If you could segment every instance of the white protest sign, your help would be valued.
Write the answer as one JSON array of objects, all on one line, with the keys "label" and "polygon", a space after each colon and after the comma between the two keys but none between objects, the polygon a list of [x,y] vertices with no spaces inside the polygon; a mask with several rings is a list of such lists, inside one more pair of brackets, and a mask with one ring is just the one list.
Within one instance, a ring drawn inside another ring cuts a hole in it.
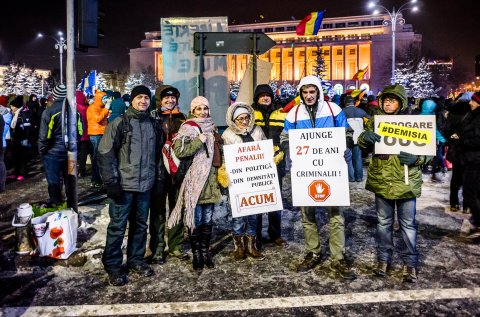
[{"label": "white protest sign", "polygon": [[434,115],[378,115],[374,117],[375,123],[375,128],[374,132],[382,136],[381,141],[375,143],[375,154],[399,154],[401,151],[416,155],[436,155],[436,120]]},{"label": "white protest sign", "polygon": [[283,206],[276,165],[273,160],[273,140],[267,140],[227,145],[224,146],[224,153],[226,168],[230,180],[229,191],[229,195],[233,218],[273,211],[282,210]]},{"label": "white protest sign", "polygon": [[337,128],[301,129],[293,129],[289,131],[289,139],[290,155],[292,162],[291,174],[292,194],[292,201],[294,206],[350,206],[350,201],[348,175],[348,168],[344,158],[344,153],[346,149],[345,127]]}]

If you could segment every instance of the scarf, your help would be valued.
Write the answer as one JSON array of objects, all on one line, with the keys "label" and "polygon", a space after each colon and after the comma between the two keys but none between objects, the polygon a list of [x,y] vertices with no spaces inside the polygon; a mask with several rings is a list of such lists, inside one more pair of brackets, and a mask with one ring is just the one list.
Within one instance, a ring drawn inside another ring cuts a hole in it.
[{"label": "scarf", "polygon": [[161,107],[161,113],[165,115],[170,114],[176,114],[180,113],[179,109],[176,105],[173,109],[168,109],[164,107]]},{"label": "scarf", "polygon": [[[207,136],[206,145],[208,152],[208,157],[204,146],[202,146],[200,150],[195,153],[192,163],[186,174],[179,191],[176,206],[170,214],[167,225],[170,229],[179,222],[181,215],[182,208],[185,210],[184,215],[184,224],[191,230],[195,229],[194,216],[194,211],[203,189],[210,173],[213,158],[214,142],[214,133],[216,129],[212,117],[206,118],[193,118],[186,120],[195,122],[201,127],[203,134]],[[182,125],[173,140],[174,143],[177,139],[181,139],[181,149],[182,151],[186,140],[191,141],[199,136],[199,129],[188,124],[182,124]]]}]

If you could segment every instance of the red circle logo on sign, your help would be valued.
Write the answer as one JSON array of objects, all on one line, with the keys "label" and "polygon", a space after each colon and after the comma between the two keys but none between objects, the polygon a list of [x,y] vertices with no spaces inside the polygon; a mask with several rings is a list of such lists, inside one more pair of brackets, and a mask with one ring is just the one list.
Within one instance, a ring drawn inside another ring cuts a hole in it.
[{"label": "red circle logo on sign", "polygon": [[308,187],[308,191],[309,195],[314,201],[319,202],[324,202],[329,196],[330,198],[330,187],[325,181],[321,180],[314,180]]}]

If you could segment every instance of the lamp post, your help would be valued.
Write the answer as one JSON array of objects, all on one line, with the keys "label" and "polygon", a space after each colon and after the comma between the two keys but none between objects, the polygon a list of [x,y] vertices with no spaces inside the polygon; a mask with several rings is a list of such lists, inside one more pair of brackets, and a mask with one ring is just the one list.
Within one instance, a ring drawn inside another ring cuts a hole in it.
[{"label": "lamp post", "polygon": [[[60,83],[63,83],[63,51],[67,49],[66,40],[63,36],[63,33],[59,31],[57,34],[59,36],[58,38],[53,36],[49,35],[55,42],[55,46],[53,47],[59,51],[60,67]],[[43,38],[44,34],[40,33],[36,36],[39,38]]]},{"label": "lamp post", "polygon": [[384,6],[372,1],[368,4],[368,8],[376,10],[372,14],[377,14],[381,12],[388,14],[390,20],[384,20],[382,24],[386,26],[391,25],[392,34],[391,39],[392,37],[392,72],[391,83],[395,85],[395,40],[396,26],[405,24],[405,20],[401,16],[402,12],[408,9],[412,9],[413,12],[418,11],[418,7],[414,5],[418,0],[409,0],[411,1],[404,3],[397,11],[394,6],[391,12]]}]

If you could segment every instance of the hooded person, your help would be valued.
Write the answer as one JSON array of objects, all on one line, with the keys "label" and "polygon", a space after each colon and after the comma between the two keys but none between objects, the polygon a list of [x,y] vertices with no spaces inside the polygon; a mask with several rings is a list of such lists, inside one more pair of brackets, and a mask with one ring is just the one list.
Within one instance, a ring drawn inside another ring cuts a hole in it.
[{"label": "hooded person", "polygon": [[[260,127],[254,124],[254,111],[251,106],[241,102],[235,102],[227,108],[226,118],[227,128],[222,135],[223,140],[225,145],[252,142],[266,139],[265,135]],[[235,260],[239,260],[244,259],[246,255],[250,256],[257,260],[263,260],[264,256],[257,248],[256,244],[257,228],[257,214],[247,216],[232,218],[232,231],[235,248],[233,254]],[[221,183],[223,187],[228,187],[228,178],[224,169],[222,167],[219,172],[219,178],[222,179]]]},{"label": "hooded person", "polygon": [[110,106],[110,114],[108,118],[108,120],[109,124],[111,122],[116,118],[123,115],[125,112],[127,108],[127,106],[125,102],[121,97],[119,92],[114,92],[114,98]]},{"label": "hooded person", "polygon": [[[395,248],[393,244],[393,222],[396,205],[400,229],[405,247],[401,252],[401,256],[403,263],[403,281],[415,283],[417,279],[417,269],[419,253],[416,246],[417,224],[415,219],[416,211],[416,198],[421,196],[422,176],[421,166],[427,163],[432,157],[414,155],[401,151],[398,155],[388,154],[373,154],[368,170],[366,189],[374,193],[378,220],[377,229],[377,259],[374,274],[383,278],[392,265],[392,255]],[[388,86],[383,90],[378,99],[379,105],[377,115],[397,115],[407,108],[408,103],[406,91],[402,85],[397,84]],[[375,115],[367,123],[365,130],[358,138],[358,143],[360,147],[372,150],[375,142],[380,142],[381,137],[374,132],[375,122]],[[408,166],[408,185],[404,178],[404,165]]]},{"label": "hooded person", "polygon": [[[63,122],[62,115],[62,110],[66,94],[66,89],[65,85],[61,84],[56,86],[53,90],[55,100],[53,104],[44,111],[41,117],[38,144],[38,150],[41,156],[42,161],[48,185],[49,200],[46,206],[49,207],[59,205],[63,202],[62,189],[63,185],[67,180],[67,151],[62,131]],[[76,124],[80,135],[83,135],[83,125],[79,114]],[[66,185],[65,190],[69,188]]]},{"label": "hooded person", "polygon": [[[151,262],[154,264],[163,264],[166,259],[164,251],[167,248],[165,236],[165,229],[167,209],[166,203],[168,198],[169,210],[174,210],[176,202],[176,196],[181,184],[176,184],[171,174],[162,180],[162,183],[155,183],[152,191],[150,209],[150,228],[149,226],[150,238],[149,247],[152,254]],[[155,101],[156,109],[150,112],[151,117],[155,119],[163,134],[167,144],[171,144],[175,135],[186,118],[184,114],[179,111],[179,104],[180,93],[177,88],[169,85],[162,85],[155,90]],[[184,230],[183,217],[180,217],[178,223],[167,231],[169,256],[178,258],[183,261],[188,260],[189,256],[183,249],[184,235]]]},{"label": "hooded person", "polygon": [[[274,161],[277,165],[277,169],[280,187],[282,187],[282,180],[285,175],[285,165],[284,154],[280,147],[280,135],[283,129],[285,117],[287,113],[282,111],[282,107],[274,102],[274,96],[272,88],[267,84],[261,84],[255,88],[253,104],[255,124],[261,127],[267,139],[272,139],[274,147],[275,156]],[[281,235],[281,211],[274,211],[267,213],[268,221],[268,230],[269,240],[280,247],[287,247],[288,243]],[[258,214],[257,225],[257,246],[260,250],[262,242],[263,214]]]},{"label": "hooded person", "polygon": [[[315,76],[307,76],[302,78],[298,86],[298,92],[301,99],[301,103],[290,110],[285,120],[284,129],[280,137],[282,147],[286,153],[289,148],[289,131],[293,129],[302,129],[323,128],[342,127],[346,128],[347,146],[353,146],[353,130],[349,127],[346,116],[340,107],[336,103],[325,101],[323,97],[323,91],[320,80]],[[330,230],[330,236],[329,243],[331,256],[329,269],[337,274],[342,278],[348,280],[356,279],[356,275],[345,260],[345,234],[343,210],[338,207],[327,207]],[[321,247],[319,233],[315,215],[316,211],[316,207],[310,206],[302,206],[302,223],[305,235],[305,255],[302,262],[298,265],[297,270],[301,273],[312,269],[320,263],[321,255]],[[344,154],[345,162],[351,161],[351,150],[347,148]]]},{"label": "hooded person", "polygon": [[96,91],[94,97],[94,101],[87,109],[87,114],[88,134],[90,138],[90,142],[92,143],[92,155],[91,160],[92,164],[91,173],[91,186],[94,188],[102,188],[102,181],[98,165],[97,157],[99,144],[108,123],[109,110],[108,103],[106,104],[108,98],[106,93],[102,91]]},{"label": "hooded person", "polygon": [[184,163],[189,165],[180,187],[175,207],[170,213],[168,228],[175,227],[183,213],[183,222],[187,228],[193,256],[193,270],[202,270],[204,265],[209,268],[215,268],[212,255],[209,250],[213,224],[212,217],[214,209],[214,205],[221,202],[221,193],[217,178],[217,171],[221,164],[221,139],[210,113],[209,101],[204,96],[198,96],[192,100],[189,114],[187,119],[181,126],[174,139],[174,153]]}]

